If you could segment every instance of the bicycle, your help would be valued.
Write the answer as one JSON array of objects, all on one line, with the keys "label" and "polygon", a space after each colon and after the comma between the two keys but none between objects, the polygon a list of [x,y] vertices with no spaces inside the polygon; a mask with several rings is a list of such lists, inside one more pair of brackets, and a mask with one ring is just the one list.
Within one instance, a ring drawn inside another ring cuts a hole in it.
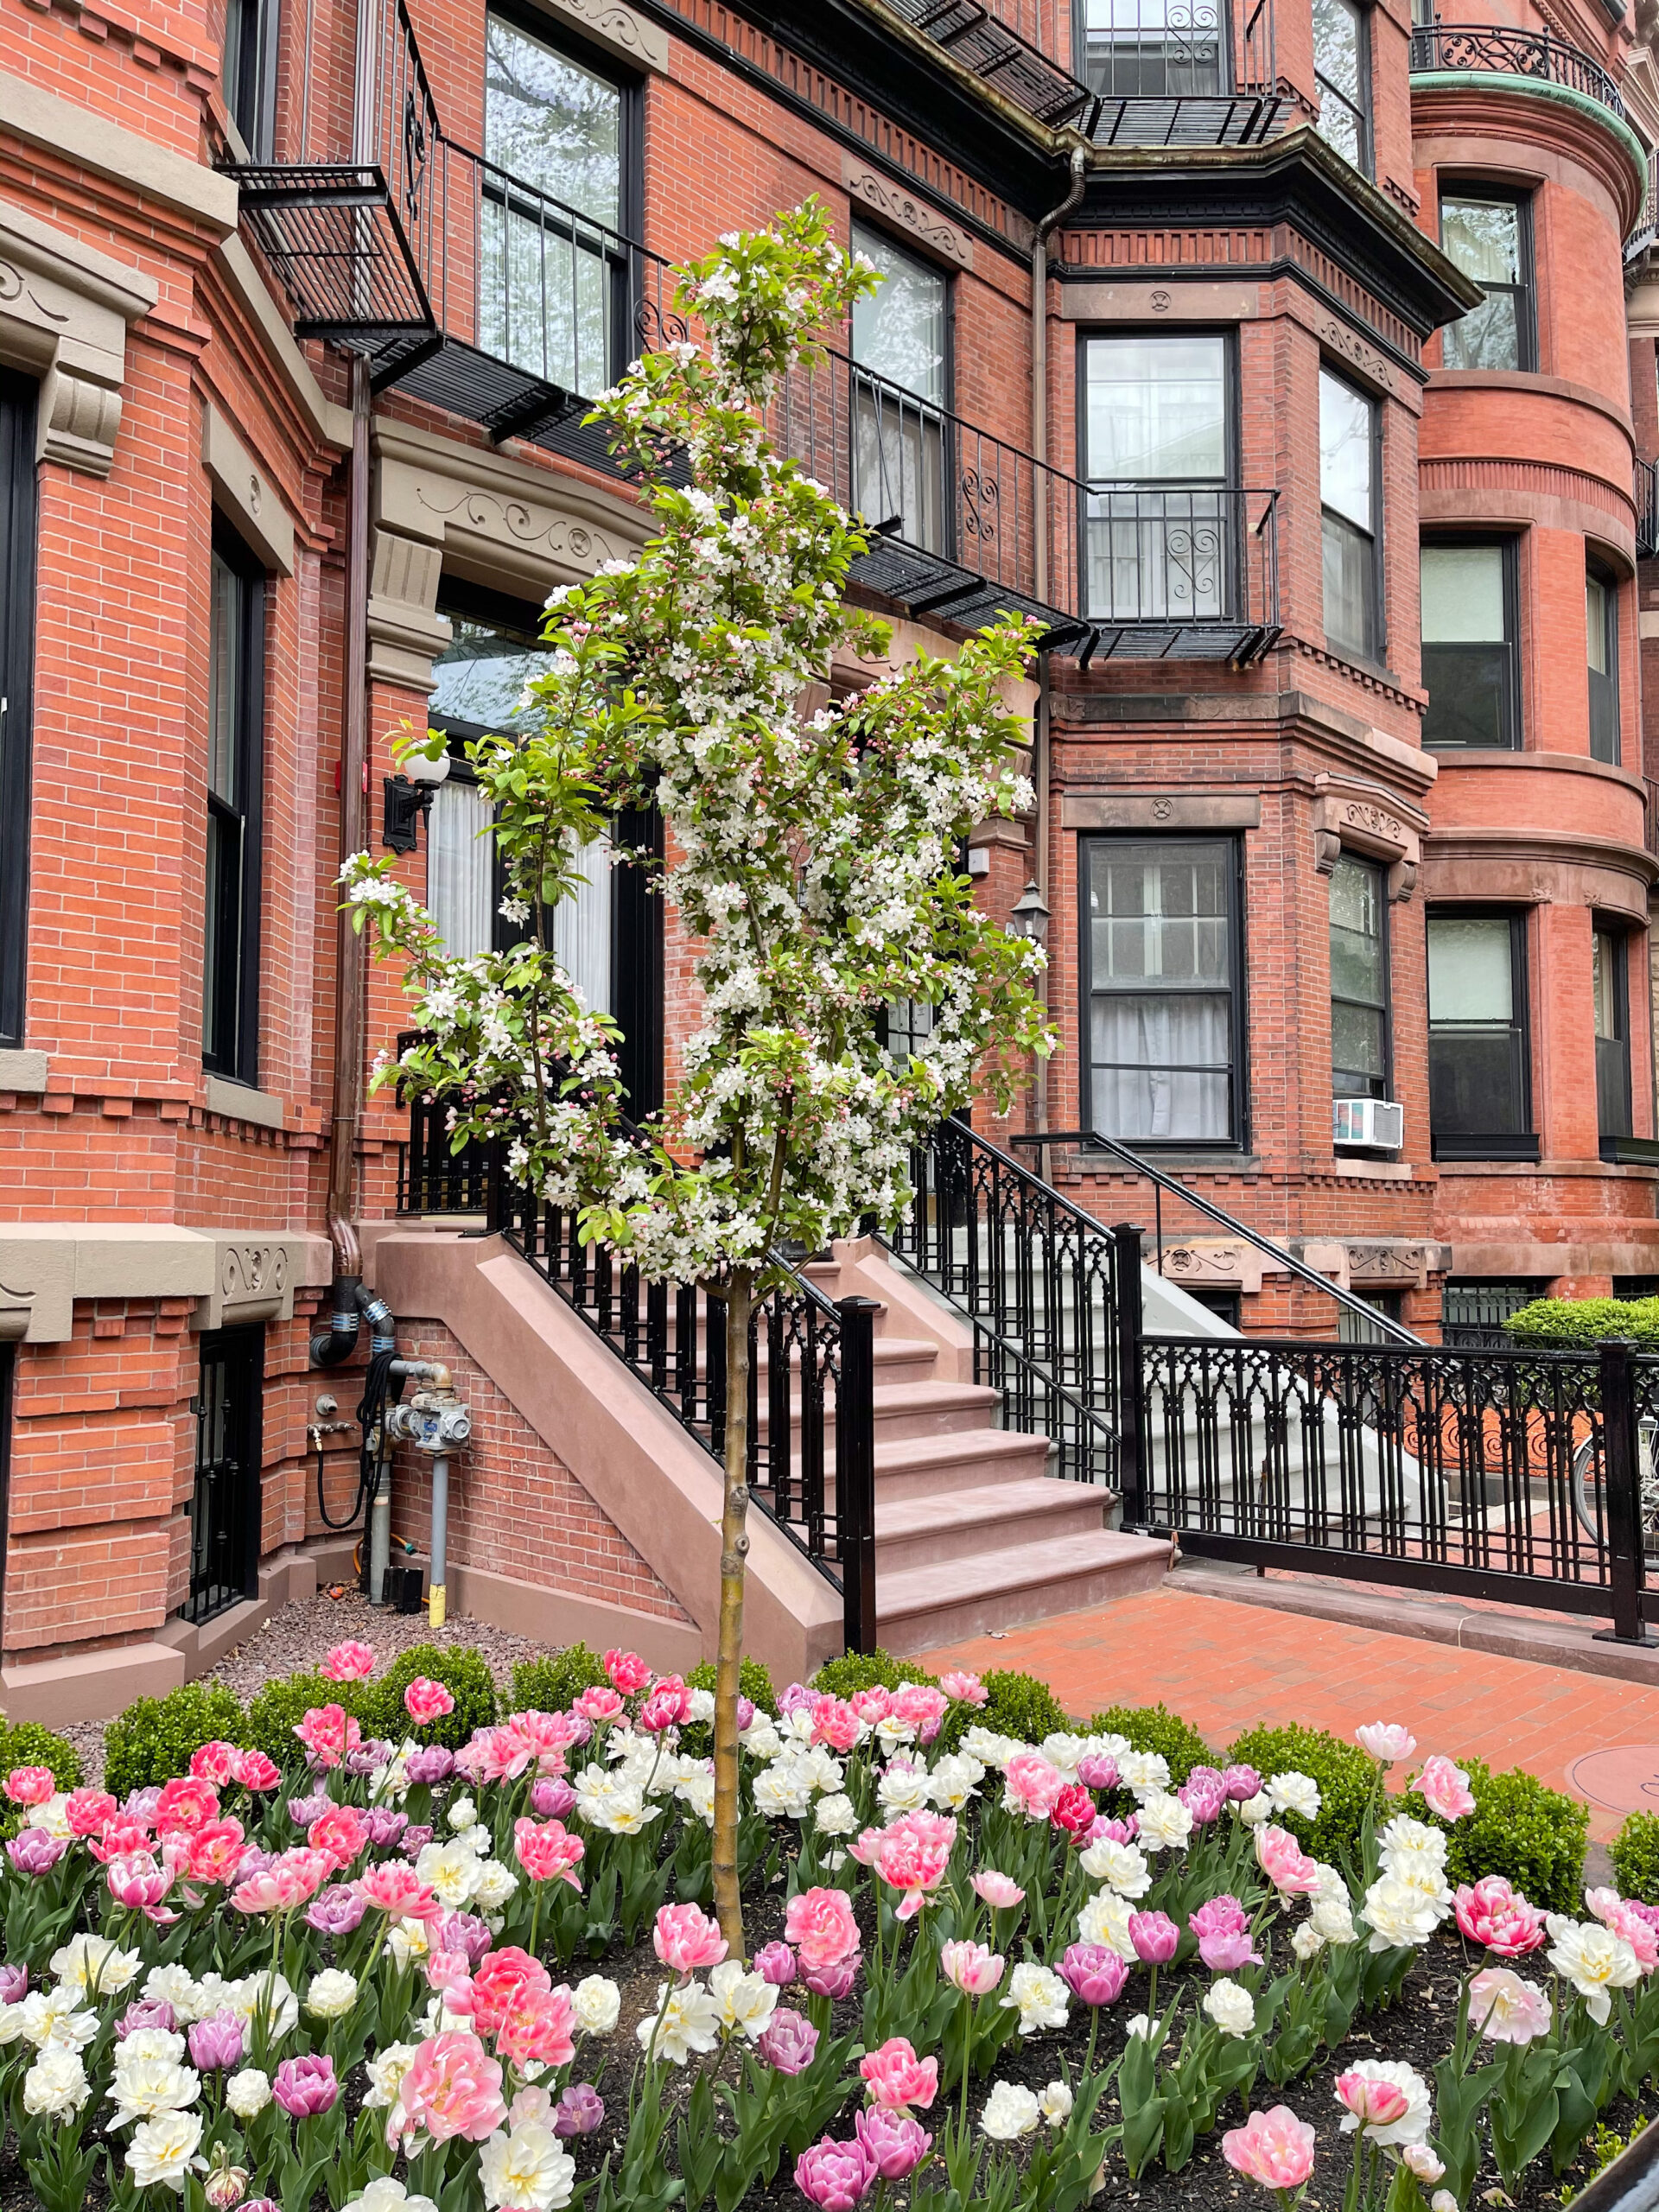
[{"label": "bicycle", "polygon": [[[1644,1414],[1638,1418],[1637,1443],[1639,1511],[1644,1558],[1652,1568],[1659,1566],[1659,1418]],[[1575,1450],[1572,1465],[1572,1496],[1574,1513],[1588,1535],[1599,1543],[1605,1538],[1605,1503],[1600,1496],[1602,1455],[1599,1435],[1586,1438]]]}]

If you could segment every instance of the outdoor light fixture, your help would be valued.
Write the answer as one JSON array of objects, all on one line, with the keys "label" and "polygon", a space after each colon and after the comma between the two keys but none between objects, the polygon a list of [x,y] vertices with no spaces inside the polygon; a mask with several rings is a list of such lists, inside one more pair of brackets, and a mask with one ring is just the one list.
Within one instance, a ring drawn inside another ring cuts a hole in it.
[{"label": "outdoor light fixture", "polygon": [[402,854],[414,850],[417,843],[417,827],[421,818],[429,813],[435,787],[448,778],[451,764],[447,752],[434,760],[417,751],[406,759],[399,773],[384,779],[383,843],[387,849]]},{"label": "outdoor light fixture", "polygon": [[1041,945],[1046,940],[1051,912],[1034,880],[1030,880],[1012,912],[1010,925],[1014,932]]}]

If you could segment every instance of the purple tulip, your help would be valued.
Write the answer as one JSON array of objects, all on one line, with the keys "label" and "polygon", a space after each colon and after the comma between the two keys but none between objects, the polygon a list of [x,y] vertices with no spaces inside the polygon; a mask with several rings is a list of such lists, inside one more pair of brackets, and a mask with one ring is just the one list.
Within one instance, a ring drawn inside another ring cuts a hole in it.
[{"label": "purple tulip", "polygon": [[1069,1946],[1059,1965],[1059,1974],[1079,2002],[1092,2009],[1111,2005],[1121,1995],[1128,1978],[1128,1967],[1115,1950],[1103,1944],[1078,1942]]},{"label": "purple tulip", "polygon": [[422,1745],[410,1754],[405,1763],[405,1771],[408,1782],[412,1785],[433,1785],[447,1780],[454,1770],[454,1754],[444,1745]]},{"label": "purple tulip", "polygon": [[740,1734],[746,1732],[753,1725],[757,1709],[753,1701],[746,1697],[740,1695],[736,1709],[737,1729]]},{"label": "purple tulip", "polygon": [[575,1805],[576,1796],[573,1788],[563,1777],[540,1778],[532,1784],[531,1791],[531,1808],[538,1818],[563,1820]]},{"label": "purple tulip", "polygon": [[592,1739],[593,1724],[586,1715],[577,1712],[572,1707],[565,1712],[563,1717],[569,1722],[573,1731],[572,1748],[582,1748]]},{"label": "purple tulip", "polygon": [[790,2007],[776,2007],[755,2045],[758,2055],[777,2072],[786,2076],[797,2076],[812,2063],[819,2038],[817,2029],[805,2016]]},{"label": "purple tulip", "polygon": [[304,1916],[306,1924],[318,1932],[335,1938],[351,1934],[361,1922],[365,1910],[365,1901],[348,1885],[336,1883],[325,1888],[314,1898]]},{"label": "purple tulip", "polygon": [[26,1827],[7,1843],[7,1853],[13,1866],[19,1872],[39,1878],[49,1872],[63,1856],[67,1847],[67,1842],[38,1827]]},{"label": "purple tulip", "polygon": [[803,1971],[801,1978],[805,1987],[812,1993],[834,1999],[839,1999],[847,1996],[853,1987],[859,1963],[859,1955],[855,1952],[851,1955],[833,1964]]},{"label": "purple tulip", "polygon": [[1127,1929],[1139,1961],[1150,1967],[1162,1966],[1173,1959],[1179,1943],[1179,1929],[1169,1916],[1157,1910],[1130,1915]]},{"label": "purple tulip", "polygon": [[1225,1792],[1225,1778],[1224,1771],[1211,1765],[1200,1764],[1191,1769],[1186,1778],[1189,1783],[1201,1783],[1218,1788]]},{"label": "purple tulip", "polygon": [[332,1801],[325,1789],[308,1796],[292,1798],[288,1801],[287,1810],[290,1821],[301,1827],[308,1828],[332,1808]]},{"label": "purple tulip", "polygon": [[128,1818],[147,1827],[153,1827],[162,1793],[160,1786],[150,1786],[131,1791],[122,1808]]},{"label": "purple tulip", "polygon": [[1090,1834],[1089,1841],[1107,1840],[1126,1845],[1134,1841],[1138,1833],[1138,1818],[1132,1815],[1128,1819],[1096,1822]]},{"label": "purple tulip", "polygon": [[603,2122],[606,2107],[593,2084],[584,2082],[569,2085],[562,2092],[552,2114],[553,2131],[560,2139],[564,2139],[595,2133]]},{"label": "purple tulip", "polygon": [[447,1915],[437,1926],[435,1941],[436,1949],[464,1955],[470,1967],[476,1967],[491,1949],[493,1936],[487,1923],[480,1917],[456,1910]]},{"label": "purple tulip", "polygon": [[250,1878],[255,1874],[267,1871],[275,1862],[276,1854],[255,1846],[249,1846],[243,1853],[238,1859],[234,1879],[238,1884]]},{"label": "purple tulip", "polygon": [[779,1940],[767,1943],[753,1955],[753,1967],[768,1984],[779,1987],[787,1986],[795,1978],[797,1965],[794,1953],[787,1944]]},{"label": "purple tulip", "polygon": [[408,1825],[407,1815],[389,1807],[377,1806],[366,1808],[362,1816],[372,1845],[383,1848],[396,1843]]},{"label": "purple tulip", "polygon": [[1077,1763],[1077,1778],[1085,1788],[1096,1792],[1109,1791],[1118,1788],[1119,1779],[1116,1761],[1104,1755],[1086,1755]]},{"label": "purple tulip", "polygon": [[815,1694],[798,1681],[788,1686],[779,1699],[779,1712],[780,1716],[789,1717],[799,1711],[810,1709]]},{"label": "purple tulip", "polygon": [[28,1993],[29,1972],[27,1966],[19,1964],[0,1965],[0,2003],[8,2005],[21,2002]]},{"label": "purple tulip", "polygon": [[1224,1788],[1218,1777],[1212,1781],[1198,1779],[1196,1776],[1189,1778],[1175,1793],[1179,1800],[1190,1811],[1195,1827],[1209,1825],[1218,1818],[1226,1800]]},{"label": "purple tulip", "polygon": [[232,2012],[226,2008],[194,2023],[188,2031],[188,2044],[192,2064],[201,2073],[223,2072],[240,2063],[245,2047],[244,2022]]},{"label": "purple tulip", "polygon": [[798,2189],[821,2212],[851,2212],[877,2177],[877,2169],[859,2138],[841,2144],[826,2136],[803,2153],[795,2164],[794,2177]]},{"label": "purple tulip", "polygon": [[302,2056],[283,2060],[271,2082],[271,2096],[295,2120],[305,2120],[328,2113],[340,2095],[332,2057],[327,2054]]},{"label": "purple tulip", "polygon": [[1649,1925],[1659,1931],[1659,1906],[1649,1905],[1633,1899],[1625,1899],[1624,1903],[1624,1910],[1647,1922]]},{"label": "purple tulip", "polygon": [[346,1771],[355,1776],[367,1776],[389,1762],[392,1751],[390,1744],[381,1739],[370,1738],[362,1743],[357,1750],[346,1753],[345,1762]]},{"label": "purple tulip", "polygon": [[1188,1926],[1198,1941],[1199,1954],[1205,1966],[1213,1972],[1230,1973],[1262,1961],[1253,1949],[1249,1918],[1237,1899],[1225,1892],[1206,1902],[1189,1916]]},{"label": "purple tulip", "polygon": [[158,2030],[169,2033],[176,2031],[177,2024],[174,2008],[165,2000],[140,2000],[131,2002],[115,2023],[116,2036],[122,2040],[135,2031]]},{"label": "purple tulip", "polygon": [[429,1825],[411,1825],[405,1828],[397,1846],[400,1853],[411,1862],[417,1859],[420,1853],[433,1838],[433,1827]]},{"label": "purple tulip", "polygon": [[1225,1796],[1230,1802],[1243,1802],[1258,1795],[1262,1786],[1262,1777],[1255,1768],[1242,1764],[1229,1765],[1222,1777]]},{"label": "purple tulip", "polygon": [[856,2137],[882,2180],[891,2181],[906,2179],[927,2155],[933,2139],[912,2116],[877,2107],[860,2110],[855,2121]]}]

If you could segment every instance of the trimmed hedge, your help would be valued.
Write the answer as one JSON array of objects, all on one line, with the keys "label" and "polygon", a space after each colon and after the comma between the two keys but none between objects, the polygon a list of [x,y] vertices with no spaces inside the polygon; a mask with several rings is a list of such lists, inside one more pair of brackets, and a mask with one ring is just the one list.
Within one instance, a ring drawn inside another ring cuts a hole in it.
[{"label": "trimmed hedge", "polygon": [[1626,1818],[1611,1846],[1609,1853],[1620,1894],[1649,1904],[1659,1904],[1659,1813],[1634,1812]]},{"label": "trimmed hedge", "polygon": [[1088,1733],[1122,1735],[1138,1751],[1160,1753],[1169,1765],[1172,1788],[1179,1787],[1195,1766],[1213,1764],[1211,1751],[1198,1730],[1161,1704],[1144,1707],[1115,1707],[1093,1714],[1088,1725]]},{"label": "trimmed hedge", "polygon": [[[777,1696],[768,1669],[759,1660],[745,1657],[741,1662],[740,1694],[769,1714],[776,1714]],[[689,1688],[714,1694],[716,1688],[717,1666],[714,1661],[704,1661],[690,1671],[684,1678]]]},{"label": "trimmed hedge", "polygon": [[1459,1759],[1476,1802],[1476,1811],[1452,1823],[1436,1819],[1419,1794],[1410,1791],[1392,1807],[1444,1830],[1448,1834],[1447,1880],[1454,1886],[1491,1875],[1504,1876],[1535,1908],[1565,1913],[1580,1910],[1589,1813],[1587,1806],[1548,1788],[1524,1769],[1496,1772],[1477,1758]]},{"label": "trimmed hedge", "polygon": [[[9,1727],[0,1715],[0,1780],[18,1768],[37,1766],[51,1769],[58,1791],[67,1792],[80,1786],[84,1775],[78,1753],[67,1740],[36,1723],[21,1722]],[[0,1800],[0,1844],[18,1834],[26,1818],[25,1808],[15,1808]]]},{"label": "trimmed hedge", "polygon": [[1542,1299],[1521,1308],[1503,1325],[1517,1342],[1567,1350],[1592,1349],[1603,1340],[1625,1338],[1650,1351],[1659,1347],[1659,1296],[1631,1300],[1601,1298],[1579,1300]]},{"label": "trimmed hedge", "polygon": [[938,1678],[918,1666],[901,1661],[880,1647],[869,1654],[846,1653],[824,1662],[810,1678],[810,1688],[847,1700],[860,1691],[878,1687],[895,1691],[906,1681],[925,1686],[936,1686]]},{"label": "trimmed hedge", "polygon": [[1228,1750],[1228,1763],[1246,1764],[1259,1771],[1264,1784],[1274,1775],[1292,1770],[1306,1774],[1318,1784],[1322,1796],[1319,1817],[1311,1822],[1292,1813],[1274,1816],[1314,1857],[1340,1866],[1344,1854],[1357,1872],[1362,1819],[1375,1790],[1376,1768],[1365,1752],[1325,1731],[1301,1726],[1263,1727],[1244,1732]]},{"label": "trimmed hedge", "polygon": [[107,1726],[105,1742],[105,1787],[119,1798],[135,1789],[156,1786],[187,1773],[193,1753],[205,1743],[219,1739],[245,1745],[247,1717],[234,1694],[225,1685],[195,1682],[181,1685],[160,1699],[140,1698]]},{"label": "trimmed hedge", "polygon": [[514,1711],[532,1710],[549,1713],[567,1710],[584,1690],[606,1685],[607,1679],[601,1657],[580,1641],[553,1655],[516,1663],[512,1674],[512,1694]]}]

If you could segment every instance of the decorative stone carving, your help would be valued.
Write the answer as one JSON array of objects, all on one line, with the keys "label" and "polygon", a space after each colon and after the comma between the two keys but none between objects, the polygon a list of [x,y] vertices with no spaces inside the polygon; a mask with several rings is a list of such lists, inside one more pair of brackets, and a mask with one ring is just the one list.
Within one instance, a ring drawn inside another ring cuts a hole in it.
[{"label": "decorative stone carving", "polygon": [[201,460],[216,488],[219,505],[266,567],[290,575],[294,567],[294,528],[273,486],[263,477],[249,453],[212,403],[204,407]]},{"label": "decorative stone carving", "polygon": [[974,264],[973,237],[961,226],[950,220],[881,171],[845,152],[842,159],[842,183],[852,199],[874,211],[890,225],[914,237],[938,255],[970,270]]},{"label": "decorative stone carving", "polygon": [[1351,1283],[1385,1287],[1425,1288],[1429,1272],[1439,1269],[1441,1251],[1437,1244],[1385,1241],[1346,1243],[1346,1274]]},{"label": "decorative stone carving", "polygon": [[1161,1273],[1165,1280],[1192,1288],[1236,1288],[1250,1296],[1260,1291],[1264,1267],[1263,1256],[1247,1243],[1235,1241],[1166,1245],[1162,1256]]},{"label": "decorative stone carving", "polygon": [[1257,794],[1141,794],[1117,789],[1068,792],[1061,798],[1060,826],[1067,830],[1227,829],[1259,829],[1262,806]]},{"label": "decorative stone carving", "polygon": [[249,1236],[235,1232],[213,1232],[218,1247],[214,1260],[213,1288],[198,1306],[194,1325],[204,1329],[292,1317],[296,1278],[303,1273],[303,1239]]},{"label": "decorative stone carving", "polygon": [[1396,390],[1395,369],[1381,352],[1365,343],[1344,324],[1331,315],[1316,318],[1315,331],[1321,343],[1343,359],[1382,391],[1393,396]]},{"label": "decorative stone carving", "polygon": [[120,423],[126,328],[154,307],[157,295],[154,282],[10,204],[0,203],[0,363],[41,377],[41,389],[37,420],[37,457],[99,476],[109,475]]},{"label": "decorative stone carving", "polygon": [[671,48],[666,31],[621,0],[538,0],[538,4],[552,15],[571,23],[588,39],[636,66],[666,73]]},{"label": "decorative stone carving", "polygon": [[1427,817],[1414,807],[1379,786],[1353,777],[1325,772],[1315,777],[1313,821],[1316,868],[1324,874],[1332,873],[1344,846],[1388,865],[1388,896],[1396,901],[1411,896],[1421,858],[1421,837],[1429,827]]}]

